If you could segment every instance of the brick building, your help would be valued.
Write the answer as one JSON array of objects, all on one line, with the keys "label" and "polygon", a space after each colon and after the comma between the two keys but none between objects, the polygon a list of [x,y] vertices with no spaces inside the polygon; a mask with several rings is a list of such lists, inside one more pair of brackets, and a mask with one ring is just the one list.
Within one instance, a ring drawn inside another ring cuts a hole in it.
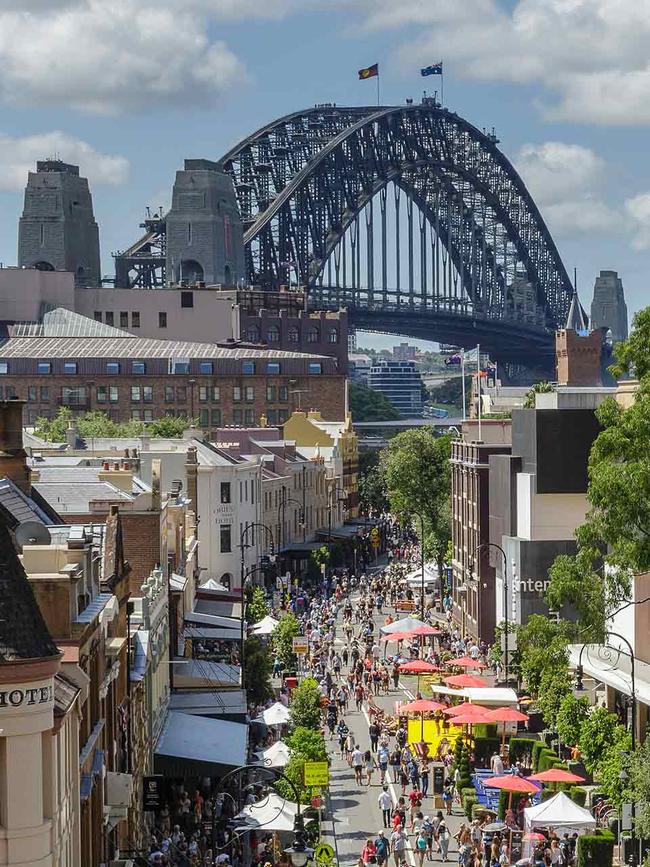
[{"label": "brick building", "polygon": [[343,418],[345,407],[345,375],[334,358],[330,357],[237,345],[221,346],[214,344],[139,338],[61,309],[59,318],[34,326],[16,326],[12,336],[0,343],[0,397],[26,399],[28,425],[41,416],[54,416],[61,405],[74,411],[103,410],[116,421],[140,420],[146,422],[165,415],[196,417],[205,432],[227,425],[255,425],[264,414],[270,424],[282,423],[299,406],[317,406],[325,419]]}]

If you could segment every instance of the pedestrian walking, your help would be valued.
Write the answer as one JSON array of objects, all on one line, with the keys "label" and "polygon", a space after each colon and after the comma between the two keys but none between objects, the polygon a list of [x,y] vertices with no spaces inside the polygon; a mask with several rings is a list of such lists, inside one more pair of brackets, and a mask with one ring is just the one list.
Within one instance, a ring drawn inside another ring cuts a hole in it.
[{"label": "pedestrian walking", "polygon": [[393,856],[395,867],[400,867],[405,854],[407,839],[406,835],[401,824],[398,824],[396,828],[391,835],[390,840],[390,845]]},{"label": "pedestrian walking", "polygon": [[352,752],[351,759],[351,765],[354,771],[355,776],[355,780],[360,786],[362,783],[363,755],[358,744],[357,744]]},{"label": "pedestrian walking", "polygon": [[364,755],[364,765],[368,787],[371,787],[372,776],[375,766],[374,758],[370,750],[367,750]]},{"label": "pedestrian walking", "polygon": [[376,862],[378,867],[382,867],[387,862],[389,854],[389,842],[385,835],[383,828],[379,832],[377,837],[374,842],[376,851]]},{"label": "pedestrian walking", "polygon": [[382,813],[382,819],[384,828],[390,828],[391,824],[391,818],[393,807],[393,800],[388,789],[388,786],[384,785],[378,797],[378,803]]}]

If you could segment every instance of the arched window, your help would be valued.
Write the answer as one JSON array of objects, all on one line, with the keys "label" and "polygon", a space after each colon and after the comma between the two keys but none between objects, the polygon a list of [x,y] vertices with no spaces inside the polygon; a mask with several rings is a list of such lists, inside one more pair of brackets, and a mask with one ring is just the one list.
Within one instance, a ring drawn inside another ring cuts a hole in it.
[{"label": "arched window", "polygon": [[227,572],[222,575],[219,581],[219,583],[227,589],[230,590],[232,585],[232,574]]},{"label": "arched window", "polygon": [[246,340],[253,343],[258,343],[260,340],[260,332],[258,326],[249,326],[246,331]]},{"label": "arched window", "polygon": [[280,333],[278,325],[272,325],[268,327],[267,336],[267,342],[272,343],[278,342],[280,338]]},{"label": "arched window", "polygon": [[307,336],[307,343],[315,343],[319,342],[319,328],[313,326],[308,329]]},{"label": "arched window", "polygon": [[194,283],[203,281],[204,277],[204,271],[202,266],[196,260],[182,260],[179,272],[179,280],[185,281],[189,283]]},{"label": "arched window", "polygon": [[338,330],[335,328],[331,328],[328,335],[328,341],[330,344],[334,344],[338,343]]},{"label": "arched window", "polygon": [[298,328],[294,326],[289,328],[288,333],[288,341],[292,343],[299,343],[299,332]]},{"label": "arched window", "polygon": [[38,261],[33,266],[34,269],[42,271],[55,271],[54,267],[51,263],[44,261]]}]

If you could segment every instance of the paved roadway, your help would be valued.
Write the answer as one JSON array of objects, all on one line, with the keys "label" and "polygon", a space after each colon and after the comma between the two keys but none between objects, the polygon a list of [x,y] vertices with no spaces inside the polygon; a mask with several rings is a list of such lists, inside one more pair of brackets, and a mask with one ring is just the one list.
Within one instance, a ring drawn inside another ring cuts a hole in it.
[{"label": "paved roadway", "polygon": [[[378,770],[374,772],[372,785],[359,787],[355,782],[353,770],[338,756],[338,740],[327,741],[331,760],[330,783],[330,799],[333,819],[324,824],[322,837],[334,846],[339,864],[345,867],[356,867],[365,840],[370,837],[375,838],[382,826],[382,817],[377,801],[381,788]],[[353,699],[345,718],[348,726],[363,752],[370,747],[368,733],[369,720],[365,702],[361,713],[356,711]],[[396,700],[413,700],[416,686],[416,677],[401,680],[398,690],[391,689],[386,696],[375,697],[376,704],[393,714]],[[448,826],[452,835],[456,833],[464,816],[459,805],[454,805],[453,817],[448,817]],[[422,804],[422,811],[425,816],[435,815],[431,791]],[[410,834],[407,858],[410,867],[414,867],[416,861],[413,850],[414,836]],[[457,845],[452,836],[449,849],[449,863],[457,862]],[[402,788],[397,791],[391,782],[389,789],[395,803]],[[374,617],[376,630],[384,623],[385,615]],[[342,633],[341,621],[337,625],[337,637]],[[434,855],[435,863],[443,863],[439,855]],[[395,867],[391,856],[390,867]],[[395,742],[391,738],[391,748]]]}]

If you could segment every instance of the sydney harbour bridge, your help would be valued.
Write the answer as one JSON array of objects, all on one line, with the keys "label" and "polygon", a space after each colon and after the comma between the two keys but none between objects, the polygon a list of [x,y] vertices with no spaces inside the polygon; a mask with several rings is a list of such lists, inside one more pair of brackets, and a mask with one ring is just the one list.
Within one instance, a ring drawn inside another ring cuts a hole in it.
[{"label": "sydney harbour bridge", "polygon": [[[232,177],[242,219],[249,283],[272,289],[291,280],[307,287],[310,307],[348,308],[353,327],[470,346],[478,343],[500,360],[528,364],[548,364],[552,355],[553,331],[565,323],[574,289],[543,218],[516,170],[499,148],[495,133],[482,131],[430,98],[420,104],[379,107],[343,107],[325,104],[276,119],[238,143],[218,163]],[[164,217],[155,229],[164,233]]]}]

